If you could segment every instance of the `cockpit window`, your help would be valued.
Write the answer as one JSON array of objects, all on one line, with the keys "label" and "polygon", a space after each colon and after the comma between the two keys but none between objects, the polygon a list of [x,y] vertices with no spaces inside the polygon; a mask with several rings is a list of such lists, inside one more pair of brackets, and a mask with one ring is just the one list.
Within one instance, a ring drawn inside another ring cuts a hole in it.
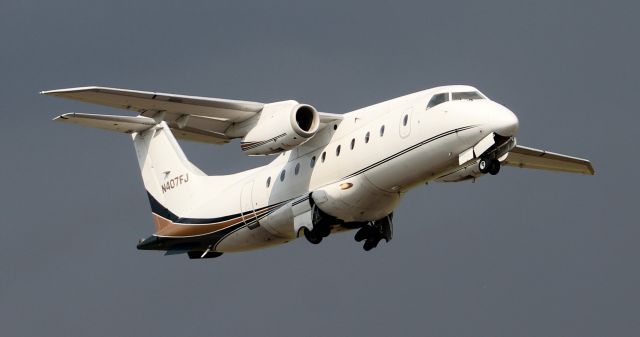
[{"label": "cockpit window", "polygon": [[479,92],[475,91],[471,91],[467,92],[453,92],[452,95],[452,100],[470,100],[482,99],[486,98],[482,96]]},{"label": "cockpit window", "polygon": [[431,108],[435,106],[448,101],[449,99],[449,93],[440,93],[442,94],[437,94],[432,97],[427,106],[427,109]]}]

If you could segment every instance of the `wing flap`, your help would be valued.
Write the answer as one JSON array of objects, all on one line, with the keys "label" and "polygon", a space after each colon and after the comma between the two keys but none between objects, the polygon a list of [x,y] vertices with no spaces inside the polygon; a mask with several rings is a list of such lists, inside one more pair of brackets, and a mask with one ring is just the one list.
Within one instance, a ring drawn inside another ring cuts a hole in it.
[{"label": "wing flap", "polygon": [[595,171],[589,160],[555,153],[517,145],[510,151],[504,163],[506,165],[526,168],[556,171],[594,175]]}]

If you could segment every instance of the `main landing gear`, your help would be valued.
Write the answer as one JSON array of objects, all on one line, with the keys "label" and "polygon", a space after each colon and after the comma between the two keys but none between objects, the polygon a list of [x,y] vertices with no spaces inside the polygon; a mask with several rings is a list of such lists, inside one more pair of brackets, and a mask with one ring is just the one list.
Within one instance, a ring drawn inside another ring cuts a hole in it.
[{"label": "main landing gear", "polygon": [[478,167],[480,172],[484,174],[488,173],[492,175],[497,175],[500,170],[501,164],[497,159],[493,158],[482,157],[478,163]]},{"label": "main landing gear", "polygon": [[315,244],[319,244],[323,238],[329,236],[331,232],[331,225],[340,221],[328,215],[320,210],[317,206],[313,205],[312,208],[312,215],[313,229],[311,230],[305,227],[303,231],[305,237],[310,243]]},{"label": "main landing gear", "polygon": [[389,214],[389,215],[381,219],[369,222],[361,227],[355,235],[354,239],[358,242],[365,241],[363,247],[365,251],[369,251],[377,246],[381,239],[385,239],[386,243],[392,239],[393,229],[393,225],[392,220],[393,214]]},{"label": "main landing gear", "polygon": [[313,229],[304,228],[303,233],[306,239],[313,244],[319,244],[325,237],[330,236],[332,225],[339,225],[345,228],[352,229],[359,228],[355,235],[355,240],[358,242],[365,241],[363,247],[365,251],[369,251],[377,246],[379,242],[383,239],[387,242],[391,240],[393,232],[392,214],[378,220],[367,222],[344,222],[321,211],[317,206],[313,205],[312,210]]}]

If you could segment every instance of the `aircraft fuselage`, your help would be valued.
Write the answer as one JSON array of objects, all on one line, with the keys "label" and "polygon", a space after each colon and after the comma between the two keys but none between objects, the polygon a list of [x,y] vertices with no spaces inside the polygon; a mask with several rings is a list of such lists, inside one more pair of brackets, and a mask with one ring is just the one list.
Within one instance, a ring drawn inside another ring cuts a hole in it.
[{"label": "aircraft fuselage", "polygon": [[[207,249],[218,252],[242,251],[286,242],[298,237],[303,227],[310,227],[307,221],[296,217],[306,214],[314,206],[345,224],[336,226],[331,230],[338,231],[349,228],[348,223],[361,223],[383,218],[391,213],[407,190],[430,181],[437,180],[461,167],[459,155],[493,133],[507,140],[513,137],[518,127],[518,120],[512,112],[503,106],[486,98],[478,99],[450,100],[432,107],[426,107],[434,91],[428,90],[398,98],[344,114],[344,120],[324,128],[315,136],[315,142],[306,143],[279,155],[272,163],[259,168],[226,177],[227,185],[214,187],[200,205],[193,205],[188,215],[181,218],[204,219],[237,218],[233,226],[205,228],[196,223],[166,226],[167,231],[160,230],[153,239],[142,242],[139,249]],[[441,92],[476,91],[473,87],[464,86],[438,87]],[[172,193],[172,187],[163,186],[163,192]],[[194,226],[201,226],[202,231],[194,230]],[[177,179],[175,189],[181,188]]]}]

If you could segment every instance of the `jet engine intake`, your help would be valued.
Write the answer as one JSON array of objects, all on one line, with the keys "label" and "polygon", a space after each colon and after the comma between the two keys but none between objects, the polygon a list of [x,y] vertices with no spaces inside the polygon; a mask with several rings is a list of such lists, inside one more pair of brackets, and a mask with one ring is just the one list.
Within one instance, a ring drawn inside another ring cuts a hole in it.
[{"label": "jet engine intake", "polygon": [[242,140],[241,145],[242,151],[248,155],[266,155],[275,154],[292,149],[304,143],[317,133],[320,124],[319,113],[313,106],[306,104],[301,104],[295,101],[284,101],[265,105],[261,113],[254,119],[248,121],[242,125],[235,126],[233,130],[230,130],[226,133],[241,132],[248,129]]}]

